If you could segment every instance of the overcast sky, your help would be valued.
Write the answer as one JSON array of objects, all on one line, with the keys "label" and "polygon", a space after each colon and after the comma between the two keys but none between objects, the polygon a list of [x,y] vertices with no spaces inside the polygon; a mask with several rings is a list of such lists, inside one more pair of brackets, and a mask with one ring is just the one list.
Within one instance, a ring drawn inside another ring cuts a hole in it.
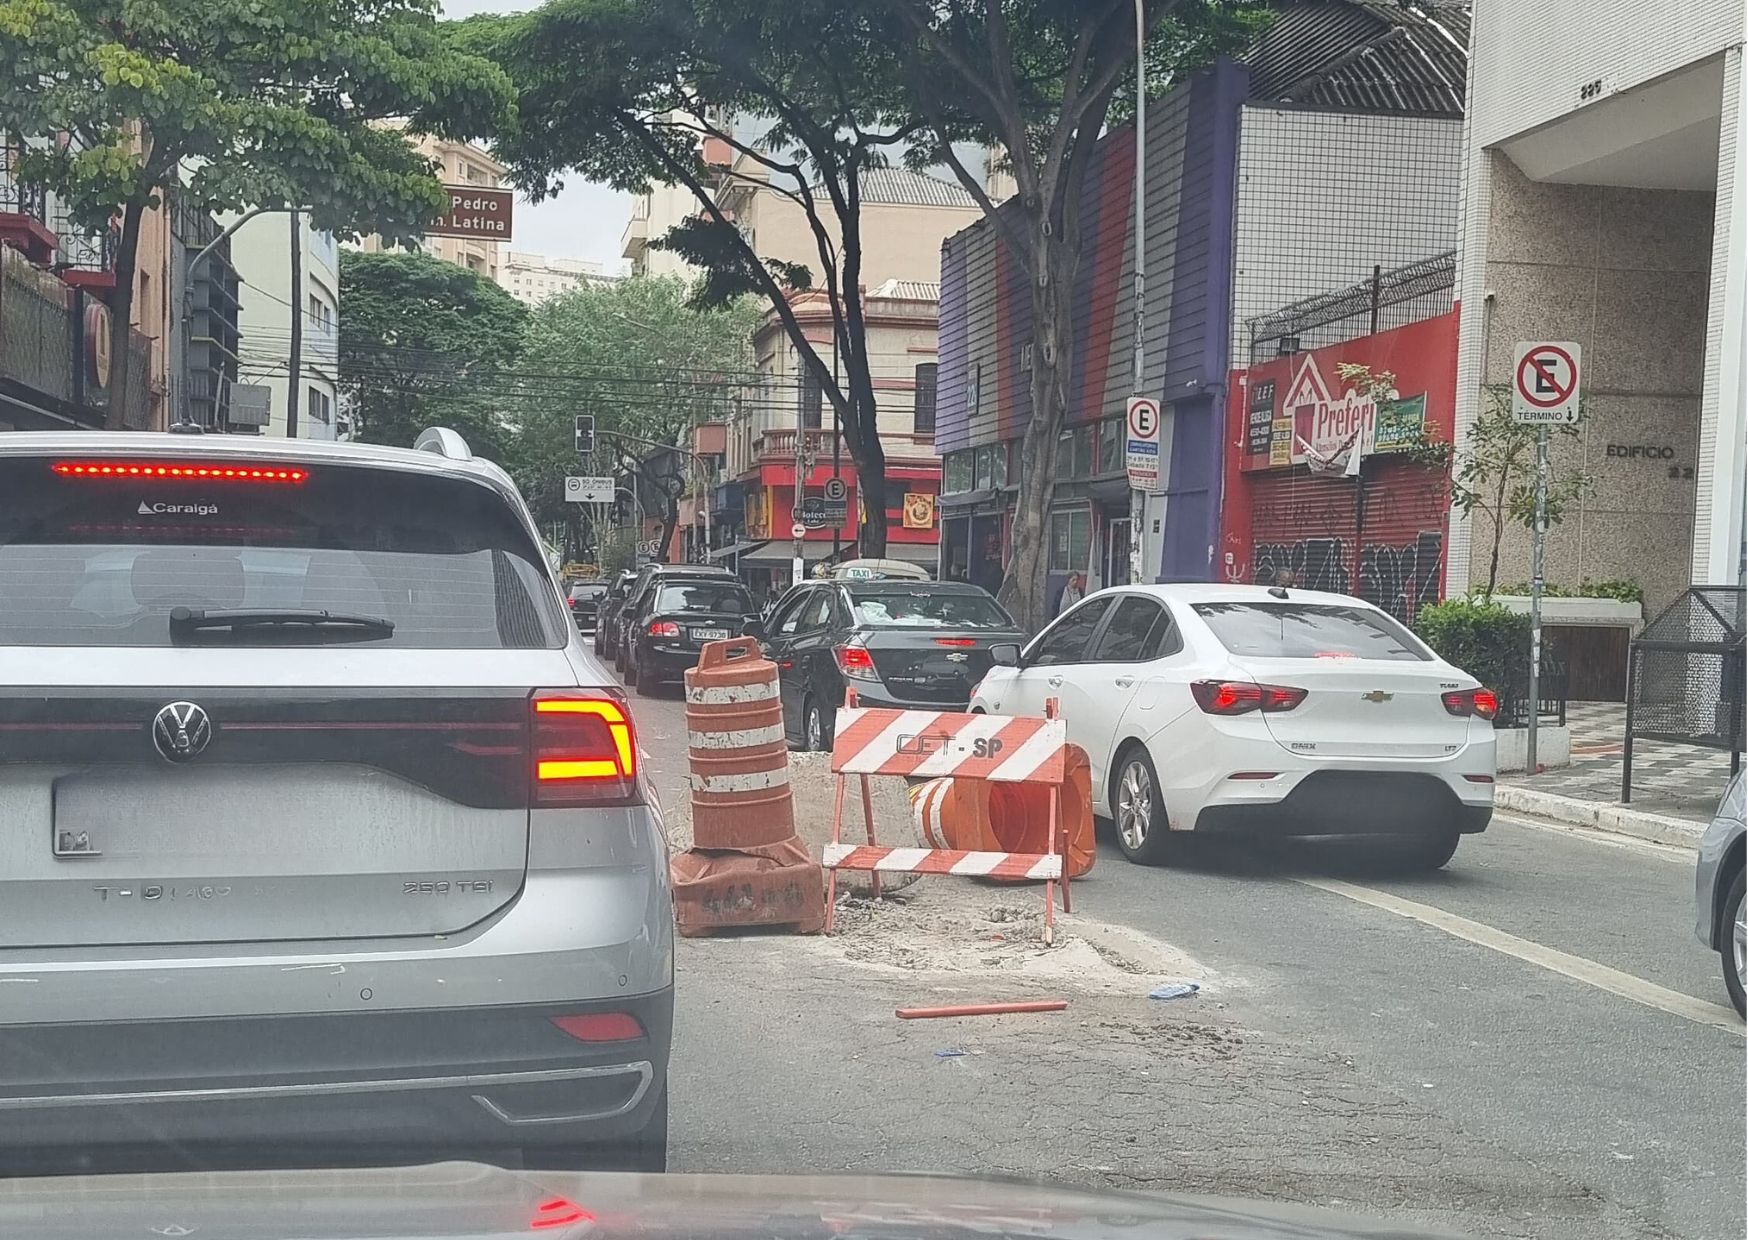
[{"label": "overcast sky", "polygon": [[[564,193],[535,205],[519,198],[515,212],[509,249],[558,257],[588,259],[603,263],[608,271],[622,271],[626,266],[620,255],[620,239],[631,209],[631,197],[608,187],[568,178]],[[481,12],[514,12],[534,7],[528,0],[446,0],[443,6],[443,16],[457,19]]]}]

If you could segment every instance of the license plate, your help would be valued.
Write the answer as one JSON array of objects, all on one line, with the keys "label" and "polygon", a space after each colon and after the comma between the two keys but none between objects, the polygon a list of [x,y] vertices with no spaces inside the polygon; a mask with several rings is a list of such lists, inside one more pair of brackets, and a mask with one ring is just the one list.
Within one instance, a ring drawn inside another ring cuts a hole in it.
[{"label": "license plate", "polygon": [[710,628],[706,629],[691,629],[691,635],[694,640],[703,641],[720,640],[727,639],[730,635],[729,630],[722,628]]}]

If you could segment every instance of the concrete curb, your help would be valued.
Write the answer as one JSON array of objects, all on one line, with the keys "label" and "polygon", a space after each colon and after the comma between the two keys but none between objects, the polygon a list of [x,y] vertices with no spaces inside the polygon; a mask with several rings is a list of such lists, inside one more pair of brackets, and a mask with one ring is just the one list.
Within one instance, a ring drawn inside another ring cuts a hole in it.
[{"label": "concrete curb", "polygon": [[1594,802],[1512,785],[1501,782],[1495,788],[1495,808],[1591,829],[1615,833],[1672,846],[1696,848],[1705,828],[1703,823],[1643,811],[1615,803]]}]

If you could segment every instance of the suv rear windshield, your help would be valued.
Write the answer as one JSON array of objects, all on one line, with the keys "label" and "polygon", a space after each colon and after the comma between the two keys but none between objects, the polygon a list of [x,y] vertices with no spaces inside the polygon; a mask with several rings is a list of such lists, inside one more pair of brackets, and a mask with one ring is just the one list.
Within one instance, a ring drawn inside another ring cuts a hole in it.
[{"label": "suv rear windshield", "polygon": [[1386,613],[1348,606],[1287,602],[1243,602],[1196,603],[1193,608],[1227,649],[1235,655],[1274,658],[1358,658],[1395,661],[1430,661],[1433,656],[1402,626]]},{"label": "suv rear windshield", "polygon": [[[363,644],[406,648],[557,648],[566,641],[538,548],[501,496],[477,482],[341,464],[310,465],[302,482],[198,481],[154,477],[57,475],[54,459],[0,458],[0,646],[165,646],[177,644],[168,622],[171,609],[313,609],[390,619],[394,632],[358,640]],[[281,644],[331,640],[319,631],[275,627],[201,639]]]},{"label": "suv rear windshield", "polygon": [[912,587],[892,586],[856,589],[850,593],[856,624],[868,626],[1012,629],[1015,623],[992,597],[980,591],[962,589],[943,591],[938,585],[919,585]]}]

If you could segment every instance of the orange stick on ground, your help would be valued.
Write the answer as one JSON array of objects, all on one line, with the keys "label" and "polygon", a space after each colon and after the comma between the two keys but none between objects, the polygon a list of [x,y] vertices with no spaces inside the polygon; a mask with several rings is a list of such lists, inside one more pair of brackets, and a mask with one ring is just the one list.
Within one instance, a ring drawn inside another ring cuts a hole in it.
[{"label": "orange stick on ground", "polygon": [[1061,1011],[1067,1009],[1068,1003],[1064,1000],[1034,1001],[980,1004],[924,1008],[896,1008],[895,1015],[901,1019],[921,1019],[1015,1013],[1035,1013]]}]

